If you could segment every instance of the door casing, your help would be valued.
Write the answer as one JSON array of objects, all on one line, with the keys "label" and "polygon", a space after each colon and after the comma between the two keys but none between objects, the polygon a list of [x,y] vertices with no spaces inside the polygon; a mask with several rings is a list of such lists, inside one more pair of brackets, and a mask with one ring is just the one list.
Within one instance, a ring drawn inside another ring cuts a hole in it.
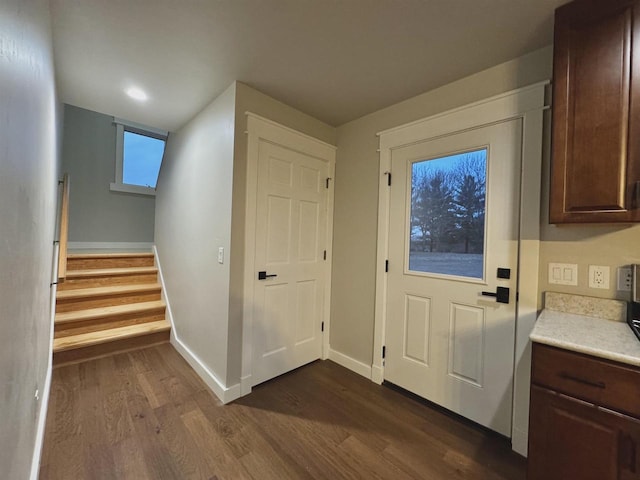
[{"label": "door casing", "polygon": [[455,133],[513,119],[523,119],[523,134],[520,200],[519,271],[517,287],[519,299],[516,311],[516,333],[514,349],[514,380],[512,434],[512,449],[526,457],[527,447],[531,350],[529,336],[537,317],[542,153],[543,117],[545,107],[545,90],[549,82],[541,82],[427,118],[379,132],[379,190],[374,343],[371,381],[381,384],[384,379],[383,347],[385,343],[387,284],[385,265],[388,255],[390,202],[390,192],[387,175],[391,170],[391,153],[393,149]]},{"label": "door casing", "polygon": [[241,396],[250,394],[252,386],[252,373],[253,333],[254,277],[257,271],[255,263],[257,196],[259,149],[260,142],[265,141],[327,161],[329,174],[327,206],[326,242],[327,248],[324,305],[323,311],[324,333],[322,347],[322,359],[327,359],[329,350],[331,282],[334,188],[336,147],[317,139],[247,111],[247,153],[245,238],[244,253],[245,261],[243,287],[242,361],[241,372]]}]

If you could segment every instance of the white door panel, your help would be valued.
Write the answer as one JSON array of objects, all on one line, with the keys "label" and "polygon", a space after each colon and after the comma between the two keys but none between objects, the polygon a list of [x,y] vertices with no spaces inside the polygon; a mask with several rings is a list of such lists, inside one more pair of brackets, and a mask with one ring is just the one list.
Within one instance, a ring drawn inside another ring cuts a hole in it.
[{"label": "white door panel", "polygon": [[[516,297],[521,139],[521,120],[514,120],[394,149],[391,153],[391,172],[394,180],[390,195],[389,244],[389,265],[387,299],[385,379],[505,435],[510,436]],[[481,292],[495,292],[497,287],[510,288],[509,304],[497,303],[494,298],[483,296]],[[510,268],[510,279],[497,278],[497,268]]]},{"label": "white door panel", "polygon": [[253,386],[321,357],[322,343],[321,323],[323,316],[325,273],[326,267],[322,253],[325,248],[327,213],[327,195],[324,184],[328,174],[328,162],[266,141],[259,144],[255,268],[272,276],[259,281],[256,271],[253,340]]}]

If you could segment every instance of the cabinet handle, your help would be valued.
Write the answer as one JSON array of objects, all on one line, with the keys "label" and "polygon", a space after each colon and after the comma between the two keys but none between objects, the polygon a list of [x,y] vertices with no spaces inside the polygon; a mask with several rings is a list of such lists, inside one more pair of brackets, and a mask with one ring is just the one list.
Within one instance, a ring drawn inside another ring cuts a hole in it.
[{"label": "cabinet handle", "polygon": [[619,455],[619,463],[620,467],[629,471],[632,473],[636,473],[636,443],[631,435],[622,435],[621,437]]},{"label": "cabinet handle", "polygon": [[606,384],[601,381],[596,382],[594,381],[584,379],[570,374],[565,372],[561,372],[559,377],[579,383],[587,385],[592,387],[604,389],[606,388]]}]

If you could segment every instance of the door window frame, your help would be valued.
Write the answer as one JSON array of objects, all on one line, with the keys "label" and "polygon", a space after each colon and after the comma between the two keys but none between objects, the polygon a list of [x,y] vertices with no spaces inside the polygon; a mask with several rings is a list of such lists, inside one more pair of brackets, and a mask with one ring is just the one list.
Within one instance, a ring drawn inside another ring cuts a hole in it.
[{"label": "door window frame", "polygon": [[110,190],[112,191],[142,195],[156,196],[156,188],[132,184],[123,183],[124,161],[124,135],[125,131],[161,140],[165,142],[165,151],[169,132],[153,127],[151,127],[119,118],[114,118],[113,122],[116,127],[116,147],[115,170],[115,181],[110,184]]},{"label": "door window frame", "polygon": [[528,406],[531,356],[529,336],[537,316],[538,294],[538,275],[540,240],[540,212],[543,136],[543,118],[545,107],[545,94],[549,82],[545,81],[439,114],[377,133],[379,140],[379,191],[374,336],[374,351],[371,374],[371,380],[380,385],[384,379],[384,353],[386,323],[387,277],[386,273],[389,241],[390,191],[389,180],[392,151],[411,144],[515,119],[522,119],[523,131],[522,137],[519,246],[519,273],[517,283],[519,298],[516,310],[516,325],[512,431],[512,445],[514,450],[526,456],[528,428]]}]

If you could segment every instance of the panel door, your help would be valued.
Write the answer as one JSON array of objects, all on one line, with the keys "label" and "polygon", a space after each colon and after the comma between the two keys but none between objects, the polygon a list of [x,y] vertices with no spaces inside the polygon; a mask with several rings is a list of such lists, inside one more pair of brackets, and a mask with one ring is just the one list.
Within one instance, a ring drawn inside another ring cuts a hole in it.
[{"label": "panel door", "polygon": [[320,358],[322,347],[322,327],[326,265],[322,255],[326,247],[327,197],[325,182],[328,175],[328,163],[308,155],[262,140],[259,147],[255,263],[257,270],[255,280],[254,328],[253,337],[253,369],[252,378],[255,385]]},{"label": "panel door", "polygon": [[[509,437],[511,426],[518,244],[520,169],[522,137],[521,120],[506,122],[414,144],[393,150],[391,160],[393,181],[390,197],[389,263],[387,297],[385,379]],[[501,290],[500,298],[488,296]]]}]

